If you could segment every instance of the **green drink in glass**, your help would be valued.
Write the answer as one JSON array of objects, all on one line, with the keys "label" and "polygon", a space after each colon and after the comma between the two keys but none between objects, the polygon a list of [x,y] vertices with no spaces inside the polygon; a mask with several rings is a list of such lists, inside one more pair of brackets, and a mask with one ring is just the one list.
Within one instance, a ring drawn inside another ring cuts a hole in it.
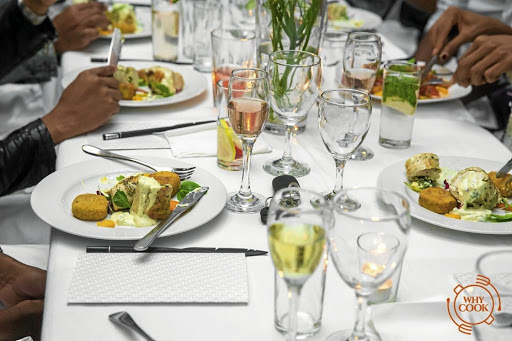
[{"label": "green drink in glass", "polygon": [[379,139],[379,144],[387,148],[400,149],[404,149],[410,146],[413,128],[414,116],[416,110],[421,79],[421,69],[418,65],[402,62],[387,63],[384,67],[384,77],[380,126]]}]

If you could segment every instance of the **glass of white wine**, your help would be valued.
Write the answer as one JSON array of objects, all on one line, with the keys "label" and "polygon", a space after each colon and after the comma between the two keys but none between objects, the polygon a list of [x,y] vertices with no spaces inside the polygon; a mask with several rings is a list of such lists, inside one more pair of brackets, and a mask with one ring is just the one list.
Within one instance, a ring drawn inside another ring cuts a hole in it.
[{"label": "glass of white wine", "polygon": [[240,213],[255,213],[260,211],[264,206],[265,198],[262,196],[251,191],[249,174],[250,168],[251,155],[254,143],[260,134],[268,118],[269,108],[269,84],[267,72],[261,69],[255,68],[243,68],[233,70],[230,77],[228,88],[228,114],[231,127],[242,142],[243,156],[242,182],[239,191],[229,194],[226,209]]},{"label": "glass of white wine", "polygon": [[326,200],[319,194],[296,187],[282,189],[275,193],[270,205],[268,215],[268,238],[271,257],[278,274],[286,282],[288,289],[289,306],[288,317],[288,340],[296,341],[297,325],[297,315],[300,292],[303,285],[319,265],[326,246],[326,238],[333,223],[332,211]]},{"label": "glass of white wine", "polygon": [[[380,66],[382,53],[382,45],[380,36],[376,34],[364,32],[351,32],[348,36],[344,52],[343,61],[343,66],[342,87],[352,89],[364,91],[369,94],[373,86]],[[371,159],[374,155],[373,151],[366,147],[361,146],[352,154],[351,159],[363,161]]]},{"label": "glass of white wine", "polygon": [[[407,239],[411,224],[411,220],[409,212],[409,203],[406,198],[395,192],[372,187],[346,189],[336,195],[333,202],[333,211],[336,222],[329,237],[331,258],[339,274],[346,283],[355,290],[357,304],[356,309],[356,321],[353,329],[336,332],[328,337],[327,341],[366,341],[381,340],[378,335],[370,332],[365,329],[366,324],[365,320],[368,298],[378,290],[392,290],[393,283],[390,283],[392,275],[399,269],[407,248]],[[386,281],[390,285],[382,286]],[[358,205],[354,206],[355,201]]]}]

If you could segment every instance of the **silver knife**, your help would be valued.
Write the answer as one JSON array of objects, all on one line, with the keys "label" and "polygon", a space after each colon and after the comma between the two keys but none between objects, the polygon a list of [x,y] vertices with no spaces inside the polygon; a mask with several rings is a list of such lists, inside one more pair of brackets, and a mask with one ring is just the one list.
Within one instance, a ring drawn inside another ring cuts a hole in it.
[{"label": "silver knife", "polygon": [[162,221],[158,224],[147,234],[135,244],[134,249],[136,251],[143,251],[147,250],[150,245],[154,242],[159,235],[163,232],[180,216],[186,211],[192,208],[199,200],[208,190],[208,187],[200,187],[188,193],[180,202],[172,212],[169,217]]},{"label": "silver knife", "polygon": [[496,173],[496,177],[499,178],[500,178],[506,175],[512,168],[512,159],[511,159]]},{"label": "silver knife", "polygon": [[432,69],[433,65],[435,65],[438,59],[438,55],[434,55],[431,59],[426,65],[422,72],[422,74],[421,78],[423,82],[426,78],[431,69]]},{"label": "silver knife", "polygon": [[116,27],[113,31],[110,47],[109,52],[108,59],[107,61],[108,65],[117,65],[120,58],[121,51],[123,42],[122,43],[122,38],[121,31],[117,28]]}]

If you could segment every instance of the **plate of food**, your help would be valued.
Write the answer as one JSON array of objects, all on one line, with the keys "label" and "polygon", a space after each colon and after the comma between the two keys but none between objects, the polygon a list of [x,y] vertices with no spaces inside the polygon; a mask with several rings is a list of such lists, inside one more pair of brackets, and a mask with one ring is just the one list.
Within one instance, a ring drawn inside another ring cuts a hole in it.
[{"label": "plate of food", "polygon": [[100,38],[107,39],[111,39],[114,28],[118,28],[121,32],[124,38],[127,39],[142,38],[151,37],[151,9],[147,7],[134,6],[129,4],[113,3],[109,8],[106,14],[107,17],[111,22],[107,30],[100,30]]},{"label": "plate of food", "polygon": [[[119,104],[124,107],[143,107],[167,105],[184,101],[191,99],[201,94],[207,89],[208,81],[204,75],[186,66],[181,66],[162,62],[150,61],[146,62],[126,61],[119,65],[114,77],[120,81],[120,88],[123,97]],[[88,66],[73,70],[63,76],[61,82],[64,89],[77,77],[79,73],[92,67]]]},{"label": "plate of food", "polygon": [[362,9],[350,7],[342,2],[333,1],[328,3],[327,10],[327,14],[328,18],[327,23],[327,31],[346,31],[359,30],[357,31],[374,30],[382,23],[382,18],[378,15],[372,12]]},{"label": "plate of food", "polygon": [[[202,168],[197,168],[190,179],[182,182],[174,172],[149,172],[136,165],[105,159],[95,159],[60,169],[42,180],[33,191],[31,198],[31,205],[35,213],[48,224],[64,232],[84,237],[108,240],[137,240],[146,235],[161,219],[165,219],[184,196],[189,192],[201,186],[209,187],[208,191],[191,210],[174,222],[170,228],[163,232],[161,236],[168,236],[185,232],[203,225],[218,215],[224,208],[227,198],[227,192],[221,181]],[[193,165],[170,159],[144,157],[145,160],[161,167],[189,167]]]},{"label": "plate of food", "polygon": [[504,178],[496,179],[496,171],[503,166],[499,162],[474,158],[447,156],[438,156],[432,153],[422,153],[411,156],[408,160],[398,162],[384,169],[378,177],[378,187],[393,190],[402,194],[410,200],[411,215],[420,220],[433,224],[455,230],[473,233],[486,234],[512,234],[512,206],[508,201],[512,194],[512,184],[505,184],[512,175],[508,174]]},{"label": "plate of food", "polygon": [[[444,85],[421,84],[419,92],[418,104],[438,103],[439,102],[449,101],[461,98],[469,94],[472,90],[471,85],[465,88],[457,84],[454,84],[448,87]],[[433,80],[438,80],[444,82],[448,82],[450,76],[453,72],[441,66],[435,65],[423,82],[429,82]],[[382,101],[383,77],[383,69],[381,68],[377,74],[371,93],[371,97]]]}]

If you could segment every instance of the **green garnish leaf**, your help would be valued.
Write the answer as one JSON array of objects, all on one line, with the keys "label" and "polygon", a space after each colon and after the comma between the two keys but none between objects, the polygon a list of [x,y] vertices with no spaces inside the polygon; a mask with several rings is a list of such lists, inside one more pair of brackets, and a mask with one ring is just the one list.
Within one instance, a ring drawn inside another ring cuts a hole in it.
[{"label": "green garnish leaf", "polygon": [[146,86],[147,84],[145,80],[141,78],[139,78],[139,84],[138,82],[139,87]]},{"label": "green garnish leaf", "polygon": [[404,182],[404,184],[412,190],[416,192],[421,192],[423,189],[418,186],[412,185],[415,184],[417,185],[418,184],[414,182],[413,184],[409,184],[408,182]]},{"label": "green garnish leaf", "polygon": [[185,181],[183,182],[182,182],[179,190],[177,194],[177,198],[179,202],[180,201],[190,192],[196,189],[197,188],[201,187],[200,185],[192,181]]},{"label": "green garnish leaf", "polygon": [[116,177],[117,182],[118,181],[121,181],[125,179],[125,176],[124,175],[120,175]]},{"label": "green garnish leaf", "polygon": [[120,208],[123,209],[130,208],[130,204],[126,195],[123,191],[117,191],[114,196],[113,199],[114,204]]},{"label": "green garnish leaf", "polygon": [[173,95],[168,87],[164,85],[153,80],[150,80],[149,82],[149,86],[154,93],[158,95],[160,95],[164,97],[169,97]]},{"label": "green garnish leaf", "polygon": [[500,215],[494,214],[490,214],[489,219],[490,217],[490,221],[501,222],[505,222],[512,221],[512,214]]}]

